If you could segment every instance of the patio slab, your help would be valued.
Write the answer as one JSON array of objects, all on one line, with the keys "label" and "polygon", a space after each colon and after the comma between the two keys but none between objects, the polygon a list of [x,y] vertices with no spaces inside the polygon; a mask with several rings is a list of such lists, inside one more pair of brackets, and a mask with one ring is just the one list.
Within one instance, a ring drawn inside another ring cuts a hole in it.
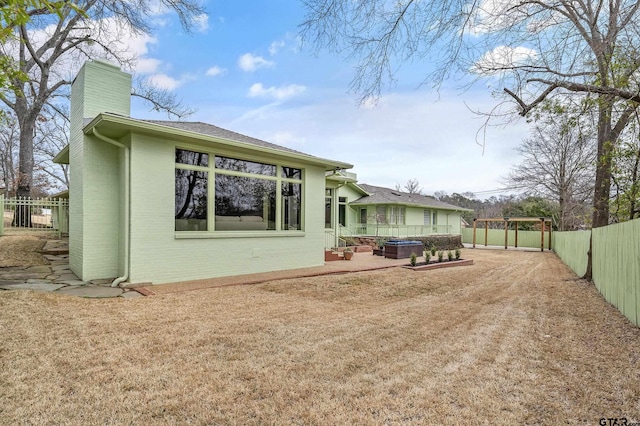
[{"label": "patio slab", "polygon": [[56,284],[41,282],[35,282],[33,283],[22,283],[18,284],[4,285],[0,286],[0,289],[7,290],[29,290],[49,292],[55,291],[66,286],[62,284]]},{"label": "patio slab", "polygon": [[57,293],[62,294],[81,297],[90,298],[107,298],[118,297],[122,295],[123,289],[119,288],[115,288],[99,286],[88,286],[84,285],[86,286],[69,287],[64,288],[57,291]]},{"label": "patio slab", "polygon": [[224,277],[147,286],[137,290],[146,295],[152,295],[172,293],[202,289],[228,286],[258,284],[274,280],[291,279],[336,274],[344,274],[354,272],[367,271],[397,267],[408,264],[408,259],[391,259],[373,255],[370,251],[362,253],[354,253],[351,262],[347,260],[326,262],[321,266],[288,270]]}]

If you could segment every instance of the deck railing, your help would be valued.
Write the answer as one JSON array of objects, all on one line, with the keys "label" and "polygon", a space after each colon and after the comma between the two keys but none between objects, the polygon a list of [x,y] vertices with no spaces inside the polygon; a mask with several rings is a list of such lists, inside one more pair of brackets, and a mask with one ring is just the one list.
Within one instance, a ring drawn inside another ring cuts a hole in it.
[{"label": "deck railing", "polygon": [[332,229],[325,229],[325,249],[329,250],[333,250],[333,249],[342,247],[346,247],[346,241],[335,234]]},{"label": "deck railing", "polygon": [[68,212],[68,199],[43,198],[35,199],[25,197],[9,198],[0,195],[0,227],[0,236],[11,231],[24,231],[53,232],[59,235],[68,234],[69,223]]},{"label": "deck railing", "polygon": [[347,232],[343,232],[341,236],[365,236],[388,237],[398,238],[417,237],[427,236],[437,234],[451,234],[453,231],[453,226],[449,225],[402,225],[380,224],[368,224],[358,223],[345,228]]}]

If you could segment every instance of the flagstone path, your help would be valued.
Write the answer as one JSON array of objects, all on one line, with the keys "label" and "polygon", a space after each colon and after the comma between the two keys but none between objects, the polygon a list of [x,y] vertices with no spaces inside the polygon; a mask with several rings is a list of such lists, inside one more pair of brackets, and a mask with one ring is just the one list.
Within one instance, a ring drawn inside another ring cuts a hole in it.
[{"label": "flagstone path", "polygon": [[80,280],[71,270],[69,265],[68,242],[59,240],[48,240],[42,250],[43,256],[50,264],[26,267],[8,267],[0,268],[0,290],[30,290],[48,292],[90,298],[99,298],[122,297],[128,298],[137,297],[143,297],[143,295],[131,289],[115,288],[110,286],[114,278],[85,281]]}]

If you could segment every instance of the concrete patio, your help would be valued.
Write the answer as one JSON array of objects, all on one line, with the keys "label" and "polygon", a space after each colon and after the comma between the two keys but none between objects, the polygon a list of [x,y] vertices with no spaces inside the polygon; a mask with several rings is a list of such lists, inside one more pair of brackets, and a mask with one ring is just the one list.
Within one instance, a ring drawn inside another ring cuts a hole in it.
[{"label": "concrete patio", "polygon": [[[70,270],[68,258],[68,240],[48,240],[41,252],[49,264],[45,265],[0,268],[0,290],[31,290],[91,298],[103,298],[120,297],[129,298],[174,293],[208,288],[257,284],[275,280],[292,279],[325,275],[335,275],[399,267],[409,263],[409,259],[393,259],[374,255],[370,252],[356,252],[351,260],[328,261],[323,265],[315,267],[276,271],[263,273],[232,276],[145,286],[134,288],[114,288],[110,286],[113,278],[87,281],[82,281]],[[419,261],[424,259],[419,257]]]}]

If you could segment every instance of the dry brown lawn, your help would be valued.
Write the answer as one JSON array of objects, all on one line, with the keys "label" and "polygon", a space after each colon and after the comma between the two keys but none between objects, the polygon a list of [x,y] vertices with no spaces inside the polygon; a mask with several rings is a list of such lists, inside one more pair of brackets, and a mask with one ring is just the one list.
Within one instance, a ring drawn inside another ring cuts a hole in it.
[{"label": "dry brown lawn", "polygon": [[475,266],[420,272],[400,269],[274,282],[259,285],[219,288],[135,299],[92,300],[27,292],[1,292],[0,302],[0,424],[515,424],[598,424],[600,418],[626,417],[629,422],[640,420],[640,331],[600,297],[592,284],[579,280],[551,253],[504,251],[465,250],[462,256],[475,259]]},{"label": "dry brown lawn", "polygon": [[42,249],[45,244],[47,238],[51,238],[53,236],[36,232],[29,234],[17,234],[0,236],[0,267],[16,267],[42,265],[49,264],[38,251]]}]

